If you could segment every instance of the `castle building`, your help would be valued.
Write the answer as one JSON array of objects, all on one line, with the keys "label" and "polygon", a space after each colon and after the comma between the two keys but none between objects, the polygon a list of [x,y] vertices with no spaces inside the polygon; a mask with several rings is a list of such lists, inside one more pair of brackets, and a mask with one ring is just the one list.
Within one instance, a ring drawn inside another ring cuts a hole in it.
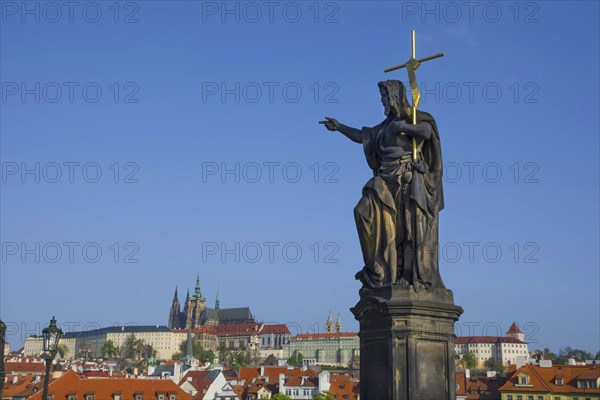
[{"label": "castle building", "polygon": [[476,361],[476,367],[483,367],[489,359],[502,362],[503,365],[516,364],[518,359],[525,360],[529,358],[529,353],[528,344],[525,340],[525,335],[519,328],[516,323],[513,322],[505,336],[458,336],[455,340],[455,353],[458,358],[462,359],[466,353],[472,353]]},{"label": "castle building", "polygon": [[326,322],[324,333],[311,333],[301,334],[291,337],[290,341],[284,348],[287,357],[301,353],[303,357],[303,362],[306,366],[317,365],[323,365],[343,367],[348,367],[350,364],[358,361],[360,357],[360,340],[358,334],[350,332],[346,333],[342,331],[342,324],[339,314],[335,325],[330,311]]},{"label": "castle building", "polygon": [[194,291],[191,297],[188,289],[182,311],[178,298],[178,291],[176,287],[170,310],[167,326],[171,329],[195,329],[201,327],[214,327],[221,324],[251,324],[255,323],[255,319],[248,307],[232,308],[220,308],[220,302],[217,290],[217,296],[214,309],[207,307],[206,298],[202,296],[199,275],[196,280]]}]

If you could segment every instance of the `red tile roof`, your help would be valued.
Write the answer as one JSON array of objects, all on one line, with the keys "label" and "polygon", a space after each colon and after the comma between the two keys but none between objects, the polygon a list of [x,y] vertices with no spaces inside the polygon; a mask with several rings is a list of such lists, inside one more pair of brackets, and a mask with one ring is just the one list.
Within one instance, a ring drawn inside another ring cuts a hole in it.
[{"label": "red tile roof", "polygon": [[[264,366],[264,375],[261,377],[269,377],[268,384],[278,384],[279,380],[279,374],[283,373],[287,379],[288,377],[304,375],[313,378],[318,377],[317,373],[310,369],[303,371],[299,368],[276,367]],[[245,380],[247,386],[255,379],[261,378],[260,377],[261,368],[255,368],[247,367],[246,368],[242,368],[238,371],[239,381]]]},{"label": "red tile roof", "polygon": [[360,392],[360,386],[358,381],[344,380],[338,380],[331,382],[329,390],[334,395],[336,399],[342,399],[357,400],[359,396]]},{"label": "red tile roof", "polygon": [[507,343],[526,344],[524,342],[512,337],[507,337],[485,336],[460,336],[462,337],[456,337],[454,344],[469,344],[488,343],[492,344],[501,343]]},{"label": "red tile roof", "polygon": [[514,333],[512,334],[522,333],[518,326],[514,321],[507,332],[507,334],[509,334]]},{"label": "red tile roof", "polygon": [[[134,398],[134,394],[143,394],[145,400],[156,400],[158,394],[175,394],[178,400],[191,400],[192,398],[181,389],[171,380],[133,379],[114,378],[104,379],[88,379],[79,375],[72,371],[68,371],[62,376],[49,384],[49,395],[53,395],[55,399],[65,399],[68,394],[73,394],[81,396],[85,394],[94,394],[95,400],[101,400],[112,399],[113,393],[120,393],[123,399],[130,399]],[[43,392],[39,391],[27,400],[41,400]]]},{"label": "red tile roof", "polygon": [[5,384],[4,385],[3,398],[8,397],[8,398],[17,397],[28,397],[40,390],[42,390],[45,378],[44,376],[36,375],[7,375]]},{"label": "red tile roof", "polygon": [[[600,389],[585,389],[577,387],[577,379],[594,379],[596,380],[600,378],[600,366],[580,366],[558,365],[544,368],[537,365],[527,364],[518,369],[504,385],[499,390],[503,392],[538,392],[561,393],[600,393]],[[525,386],[519,385],[518,378],[524,374],[529,377],[529,385]],[[563,377],[563,385],[556,385],[555,379],[558,375]],[[584,378],[579,377],[583,374]]]},{"label": "red tile roof", "polygon": [[206,379],[207,377],[212,371],[208,370],[192,371],[188,370],[180,381],[178,386],[181,386],[184,382],[189,381],[192,386],[199,392],[203,393],[214,381]]},{"label": "red tile roof", "polygon": [[293,376],[286,379],[285,384],[286,387],[318,387],[318,377],[312,377],[305,375],[300,376]]},{"label": "red tile roof", "polygon": [[217,333],[219,336],[223,336],[227,335],[232,336],[237,336],[258,335],[261,329],[261,324],[255,323],[249,324],[221,324],[216,327]]},{"label": "red tile roof", "polygon": [[465,391],[469,400],[495,400],[501,398],[499,391],[499,388],[504,385],[507,380],[506,378],[496,377],[491,378],[489,377],[472,377],[465,381]]},{"label": "red tile roof", "polygon": [[41,374],[45,373],[45,364],[36,362],[5,362],[5,368],[6,373],[37,373]]},{"label": "red tile roof", "polygon": [[290,334],[290,332],[286,324],[273,324],[271,325],[263,325],[263,329],[259,332],[262,334],[274,333],[272,334]]}]

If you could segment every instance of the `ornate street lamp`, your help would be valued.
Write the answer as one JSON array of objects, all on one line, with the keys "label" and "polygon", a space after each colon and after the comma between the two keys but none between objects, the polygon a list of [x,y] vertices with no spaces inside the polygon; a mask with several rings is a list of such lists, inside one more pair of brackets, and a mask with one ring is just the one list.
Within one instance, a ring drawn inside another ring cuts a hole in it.
[{"label": "ornate street lamp", "polygon": [[59,342],[63,333],[61,329],[57,327],[55,317],[53,316],[48,327],[44,328],[42,332],[43,340],[43,347],[44,357],[46,364],[46,370],[43,394],[42,400],[48,400],[48,389],[50,374],[50,366],[57,353]]},{"label": "ornate street lamp", "polygon": [[1,319],[0,322],[0,399],[2,399],[5,380],[6,373],[4,367],[4,350],[6,339],[5,335],[7,326]]}]

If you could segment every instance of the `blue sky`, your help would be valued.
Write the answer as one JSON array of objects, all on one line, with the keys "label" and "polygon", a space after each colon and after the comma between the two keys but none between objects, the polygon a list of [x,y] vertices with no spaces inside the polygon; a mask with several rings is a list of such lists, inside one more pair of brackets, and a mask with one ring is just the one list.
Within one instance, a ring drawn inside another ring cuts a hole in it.
[{"label": "blue sky", "polygon": [[384,79],[408,80],[405,70],[384,74],[383,69],[409,59],[411,29],[417,30],[417,57],[445,51],[446,57],[425,63],[416,73],[423,90],[420,108],[436,116],[446,165],[444,185],[446,206],[440,217],[441,270],[445,282],[465,311],[457,325],[457,334],[492,335],[505,332],[513,321],[520,324],[533,348],[572,346],[596,353],[600,348],[599,204],[599,4],[593,1],[485,2],[363,2],[198,2],[194,1],[82,2],[71,10],[60,3],[2,1],[0,33],[1,113],[1,318],[9,324],[8,340],[17,345],[48,322],[53,313],[69,330],[117,324],[165,324],[176,284],[182,295],[200,273],[203,293],[212,305],[219,287],[222,307],[250,306],[259,321],[290,323],[294,332],[321,329],[329,311],[340,314],[347,331],[359,329],[349,310],[358,300],[359,283],[352,278],[363,262],[351,212],[370,173],[360,146],[316,123],[326,115],[352,126],[373,126],[384,118],[376,83]]}]

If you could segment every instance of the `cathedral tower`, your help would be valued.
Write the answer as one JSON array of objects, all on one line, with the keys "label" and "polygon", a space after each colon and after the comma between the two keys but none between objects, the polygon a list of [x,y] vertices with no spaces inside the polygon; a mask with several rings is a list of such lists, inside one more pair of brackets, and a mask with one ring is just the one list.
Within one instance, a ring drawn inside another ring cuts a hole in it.
[{"label": "cathedral tower", "polygon": [[181,328],[181,322],[180,317],[181,315],[180,304],[178,300],[178,292],[176,287],[169,315],[168,326],[171,329]]},{"label": "cathedral tower", "polygon": [[331,311],[330,310],[327,321],[325,325],[325,329],[326,333],[335,333],[335,328],[331,313]]}]

